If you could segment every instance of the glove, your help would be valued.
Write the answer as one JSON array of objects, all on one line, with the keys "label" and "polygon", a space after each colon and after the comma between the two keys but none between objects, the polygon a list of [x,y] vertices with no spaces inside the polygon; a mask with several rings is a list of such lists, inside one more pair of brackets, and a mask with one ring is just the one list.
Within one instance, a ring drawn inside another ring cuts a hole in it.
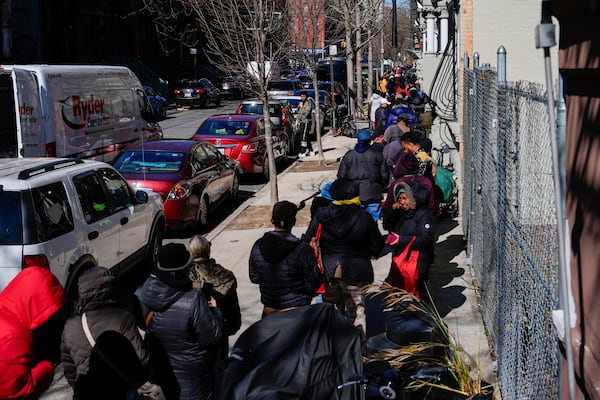
[{"label": "glove", "polygon": [[138,394],[146,398],[154,400],[167,400],[162,388],[158,385],[148,381],[137,389]]}]

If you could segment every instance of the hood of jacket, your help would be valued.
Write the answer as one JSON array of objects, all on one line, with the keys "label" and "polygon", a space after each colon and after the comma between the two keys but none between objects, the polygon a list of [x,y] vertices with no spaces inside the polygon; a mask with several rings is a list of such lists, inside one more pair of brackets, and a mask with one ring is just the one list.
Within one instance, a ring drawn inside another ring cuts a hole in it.
[{"label": "hood of jacket", "polygon": [[360,218],[361,212],[360,214],[361,209],[360,205],[350,204],[341,204],[332,203],[325,207],[322,207],[317,210],[316,217],[323,227],[322,229],[326,231],[334,237],[338,239],[341,239],[348,235],[354,228]]},{"label": "hood of jacket", "polygon": [[79,278],[78,282],[79,304],[81,312],[93,310],[105,306],[116,305],[118,302],[118,288],[117,277],[113,275],[109,269],[101,267],[93,267],[84,271]]},{"label": "hood of jacket", "polygon": [[258,242],[258,247],[260,252],[266,261],[272,263],[276,263],[282,260],[286,257],[300,244],[300,240],[289,234],[282,234],[271,231],[264,234],[263,238]]},{"label": "hood of jacket", "polygon": [[150,275],[150,276],[143,285],[140,298],[142,303],[151,310],[158,311],[163,311],[167,309],[181,297],[186,292],[167,284],[154,275]]},{"label": "hood of jacket", "polygon": [[65,305],[66,301],[64,290],[57,278],[51,272],[44,268],[32,266],[24,269],[0,292],[0,308],[14,315],[16,319],[32,330],[37,328],[44,324],[49,318],[57,312]]},{"label": "hood of jacket", "polygon": [[429,201],[430,193],[428,188],[424,185],[418,182],[414,181],[409,181],[411,182],[407,182],[412,191],[412,193],[416,203],[416,208],[425,207],[428,205]]},{"label": "hood of jacket", "polygon": [[419,166],[417,158],[412,153],[408,152],[402,152],[398,160],[394,169],[394,176],[398,176],[414,175],[418,174],[419,170]]}]

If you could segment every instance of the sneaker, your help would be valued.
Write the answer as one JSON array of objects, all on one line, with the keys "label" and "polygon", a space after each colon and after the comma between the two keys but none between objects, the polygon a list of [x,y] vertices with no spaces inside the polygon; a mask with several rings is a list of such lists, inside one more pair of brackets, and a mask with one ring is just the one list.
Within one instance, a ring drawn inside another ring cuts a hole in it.
[{"label": "sneaker", "polygon": [[305,153],[299,153],[298,156],[298,158],[302,158],[306,157],[307,154]]},{"label": "sneaker", "polygon": [[316,153],[313,151],[311,151],[307,154],[310,156],[314,156]]}]

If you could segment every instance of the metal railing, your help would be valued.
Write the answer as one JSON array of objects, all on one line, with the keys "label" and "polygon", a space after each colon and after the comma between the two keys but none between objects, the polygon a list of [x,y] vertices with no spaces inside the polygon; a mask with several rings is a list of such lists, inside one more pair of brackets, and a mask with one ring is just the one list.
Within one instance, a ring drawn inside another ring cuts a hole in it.
[{"label": "metal railing", "polygon": [[483,318],[489,332],[496,354],[501,395],[503,399],[558,399],[559,375],[559,361],[558,342],[552,323],[551,312],[558,307],[558,276],[559,270],[556,209],[554,192],[551,147],[545,89],[540,85],[528,82],[505,82],[506,66],[499,50],[498,72],[489,66],[480,67],[477,58],[472,68],[464,67],[463,101],[464,167],[463,218],[471,267],[480,293]]}]

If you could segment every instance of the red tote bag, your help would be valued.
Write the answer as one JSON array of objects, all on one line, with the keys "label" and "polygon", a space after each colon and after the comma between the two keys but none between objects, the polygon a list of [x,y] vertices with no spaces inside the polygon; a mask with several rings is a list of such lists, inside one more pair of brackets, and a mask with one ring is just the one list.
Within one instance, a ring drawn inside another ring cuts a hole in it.
[{"label": "red tote bag", "polygon": [[391,285],[406,290],[418,298],[419,295],[417,283],[418,279],[418,268],[417,264],[420,251],[411,249],[412,245],[416,238],[414,236],[401,253],[392,257],[392,262],[388,276],[384,281]]}]

